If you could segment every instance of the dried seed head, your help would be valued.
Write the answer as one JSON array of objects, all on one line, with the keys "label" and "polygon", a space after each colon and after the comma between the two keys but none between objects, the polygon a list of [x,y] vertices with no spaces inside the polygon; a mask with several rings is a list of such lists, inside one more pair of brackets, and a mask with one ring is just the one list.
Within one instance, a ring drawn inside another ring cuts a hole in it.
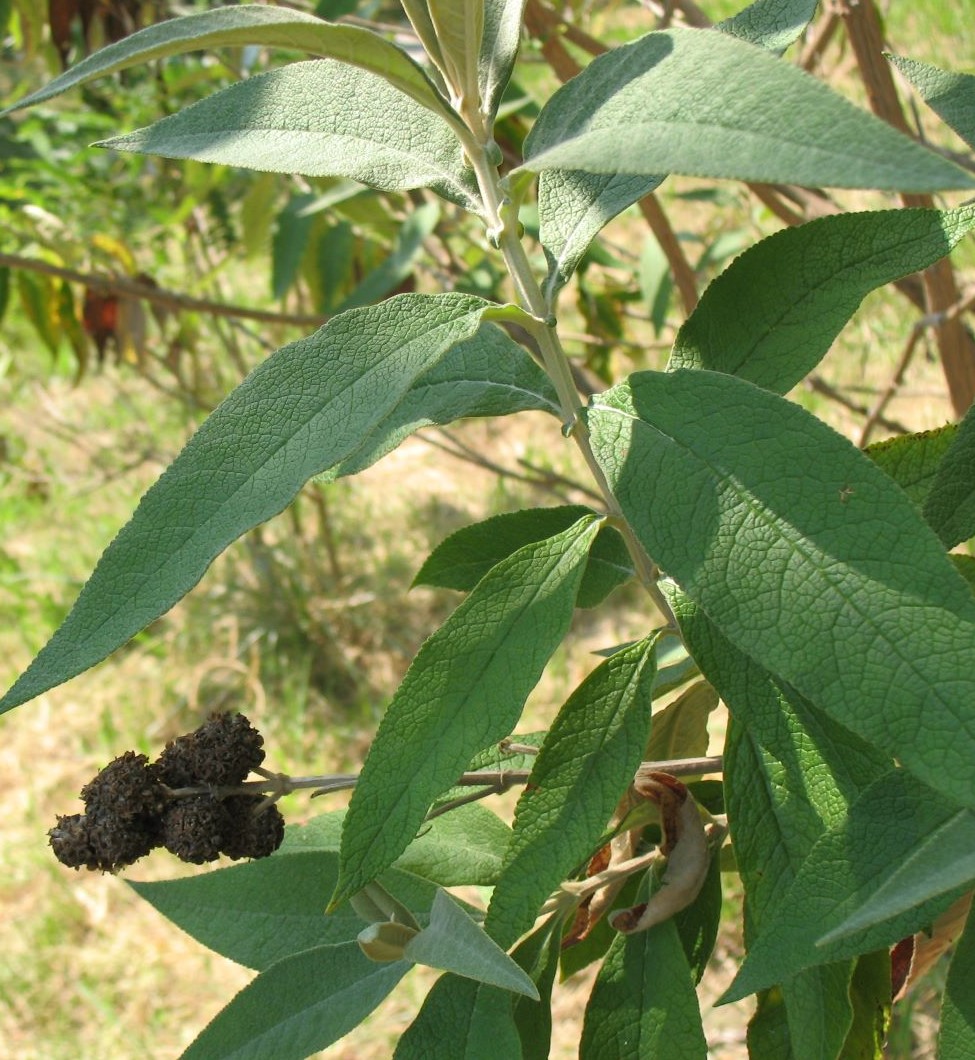
[{"label": "dried seed head", "polygon": [[112,814],[97,813],[82,815],[59,816],[56,827],[49,832],[51,846],[58,860],[69,867],[114,872],[136,861],[147,854],[158,843],[158,836],[154,823],[144,818],[121,818]]},{"label": "dried seed head", "polygon": [[166,804],[166,796],[156,767],[150,765],[146,756],[129,750],[107,765],[82,789],[81,794],[88,814],[107,815],[124,819],[158,815]]},{"label": "dried seed head", "polygon": [[263,762],[265,755],[262,736],[242,714],[215,714],[195,731],[169,742],[156,763],[163,782],[172,788],[201,785],[230,786],[241,783],[254,768]]},{"label": "dried seed head", "polygon": [[263,802],[263,795],[251,796],[234,796],[224,801],[233,822],[233,829],[221,848],[221,853],[235,860],[243,858],[262,858],[270,855],[280,846],[284,836],[284,819],[277,806],[271,805],[264,808],[260,813],[255,815],[254,810]]},{"label": "dried seed head", "polygon": [[162,841],[165,848],[185,862],[200,864],[215,860],[219,855],[222,846],[233,830],[234,824],[230,814],[222,802],[209,795],[200,795],[177,800],[164,815],[162,823]]}]

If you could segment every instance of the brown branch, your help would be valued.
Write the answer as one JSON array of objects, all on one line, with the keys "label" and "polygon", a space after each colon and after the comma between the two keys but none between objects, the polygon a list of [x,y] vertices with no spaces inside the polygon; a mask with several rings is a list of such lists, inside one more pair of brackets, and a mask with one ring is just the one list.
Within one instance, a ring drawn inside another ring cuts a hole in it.
[{"label": "brown branch", "polygon": [[[869,416],[870,408],[851,399],[820,377],[815,375],[806,376],[804,383],[806,388],[831,400],[857,415]],[[877,420],[878,424],[893,433],[904,435],[911,433],[910,428],[899,422],[880,415]]]},{"label": "brown branch", "polygon": [[7,253],[0,253],[0,266],[40,273],[83,285],[88,288],[140,299],[175,310],[200,312],[218,316],[249,319],[268,323],[306,327],[317,327],[325,323],[328,318],[320,315],[288,314],[196,298],[128,278],[83,272],[54,265],[40,260]]},{"label": "brown branch", "polygon": [[887,406],[898,390],[903,380],[924,330],[923,321],[914,326],[890,380],[871,408],[863,425],[858,443],[860,448],[865,448],[873,431]]}]

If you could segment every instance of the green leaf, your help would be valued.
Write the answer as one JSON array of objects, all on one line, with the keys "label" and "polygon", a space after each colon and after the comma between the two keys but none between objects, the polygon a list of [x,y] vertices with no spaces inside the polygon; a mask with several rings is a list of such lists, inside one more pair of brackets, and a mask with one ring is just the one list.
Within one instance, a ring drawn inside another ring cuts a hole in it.
[{"label": "green leaf", "polygon": [[540,995],[538,1002],[522,996],[515,999],[514,1018],[521,1042],[523,1060],[548,1060],[551,1044],[552,1025],[551,994],[559,964],[563,923],[559,914],[554,914],[517,946],[511,955],[531,977]]},{"label": "green leaf", "polygon": [[[339,62],[322,60],[301,62],[239,82],[141,130],[99,142],[98,147],[229,165],[262,171],[346,177],[385,191],[428,187],[451,201],[476,211],[478,198],[471,171],[465,167],[460,144],[447,124],[375,74]],[[295,100],[313,100],[316,105],[310,109],[295,106]]]},{"label": "green leaf", "polygon": [[800,37],[815,13],[819,0],[757,0],[734,16],[716,24],[716,29],[751,44],[762,46],[774,54],[780,55]]},{"label": "green leaf", "polygon": [[935,530],[948,550],[975,535],[975,410],[970,409],[958,426],[951,445],[938,467],[934,480],[924,501],[923,514]]},{"label": "green leaf", "polygon": [[445,886],[494,886],[502,868],[504,852],[511,838],[511,828],[481,804],[474,803],[460,806],[432,820],[396,861],[396,867]]},{"label": "green leaf", "polygon": [[[325,900],[338,879],[338,852],[290,850],[272,857],[225,868],[194,877],[156,882],[130,882],[134,890],[167,918],[210,949],[238,963],[261,970],[286,957],[313,947],[354,941],[364,924],[348,905],[326,917],[322,912]],[[436,893],[435,885],[408,872],[391,868],[381,882],[425,923]]]},{"label": "green leaf", "polygon": [[390,255],[378,266],[370,271],[335,311],[339,312],[375,302],[384,297],[396,288],[413,273],[416,257],[423,248],[423,241],[433,233],[440,218],[440,208],[434,201],[422,205],[408,215],[398,234]]},{"label": "green leaf", "polygon": [[952,444],[957,432],[957,425],[947,425],[937,429],[891,438],[869,446],[864,452],[904,490],[918,509],[922,510],[943,458]]},{"label": "green leaf", "polygon": [[568,169],[607,174],[649,175],[668,173],[814,186],[857,187],[920,192],[975,187],[975,178],[847,102],[819,81],[765,51],[719,33],[687,29],[656,32],[598,57],[578,76],[561,88],[542,110],[525,144],[526,163],[513,173]]},{"label": "green leaf", "polygon": [[[485,323],[472,338],[456,345],[432,368],[418,378],[394,409],[376,426],[358,448],[341,462],[323,473],[327,481],[361,472],[394,449],[410,434],[432,424],[446,424],[462,418],[507,415],[526,410],[539,410],[561,415],[556,393],[549,378],[520,345],[499,328]],[[601,555],[609,552],[600,536],[596,548]],[[588,598],[586,590],[588,577],[584,579],[582,596]]]},{"label": "green leaf", "polygon": [[338,945],[313,947],[271,965],[243,990],[212,1021],[183,1054],[182,1060],[301,1060],[336,1041],[360,1023],[388,995],[411,966],[405,961],[379,964],[366,958],[355,941]]},{"label": "green leaf", "polygon": [[448,80],[471,106],[476,107],[479,100],[478,69],[484,26],[484,0],[465,0],[461,3],[451,0],[427,0],[427,5]]},{"label": "green leaf", "polygon": [[476,297],[452,294],[436,296],[405,295],[333,318],[314,335],[283,347],[264,362],[213,413],[142,501],[133,517],[102,557],[67,619],[0,704],[6,711],[94,665],[173,605],[199,580],[212,560],[235,538],[283,509],[309,478],[349,456],[395,407],[416,380],[458,342],[471,337],[493,308]]},{"label": "green leaf", "polygon": [[305,252],[314,218],[305,208],[316,198],[310,194],[303,194],[292,198],[277,216],[272,242],[271,294],[275,300],[283,298],[295,282]]},{"label": "green leaf", "polygon": [[956,813],[958,809],[902,770],[894,768],[866,790],[852,806],[847,817],[820,837],[789,886],[781,888],[774,902],[765,912],[762,927],[738,975],[721,1001],[735,1000],[791,977],[806,968],[845,959],[886,946],[927,926],[965,890],[960,887],[858,933],[826,944],[821,940],[864,904],[921,841]]},{"label": "green leaf", "polygon": [[519,49],[525,0],[484,0],[483,17],[484,21],[479,64],[479,76],[482,113],[489,119],[493,120],[510,77]]},{"label": "green leaf", "polygon": [[854,913],[823,937],[823,942],[832,942],[887,920],[950,890],[971,885],[975,878],[975,814],[968,810],[959,810],[921,840],[908,856],[892,869],[878,888]]},{"label": "green leaf", "polygon": [[453,975],[446,975],[439,980],[427,996],[417,1017],[398,1041],[393,1060],[497,1060],[501,1056],[507,1060],[522,1060],[521,1046],[513,1015],[512,995],[508,992]]},{"label": "green leaf", "polygon": [[[537,508],[502,514],[463,528],[446,538],[428,557],[415,577],[413,584],[470,591],[491,568],[518,549],[565,529],[584,516],[593,514],[591,509],[577,504],[543,509]],[[588,608],[597,606],[617,587],[633,577],[633,568],[626,547],[617,531],[605,525],[600,530],[590,555],[577,600],[577,607]]]},{"label": "green leaf", "polygon": [[384,716],[355,789],[343,828],[342,875],[331,906],[350,896],[393,863],[416,834],[433,800],[458,778],[474,753],[511,733],[527,697],[569,625],[585,561],[600,522],[589,516],[560,534],[517,551],[494,568],[419,651]]},{"label": "green leaf", "polygon": [[949,72],[928,64],[904,57],[889,55],[887,57],[918,91],[924,101],[971,147],[975,148],[975,75]]},{"label": "green leaf", "polygon": [[699,983],[707,969],[715,944],[720,924],[722,906],[721,865],[719,856],[712,856],[705,881],[694,901],[674,916],[673,920],[686,955],[693,984]]},{"label": "green leaf", "polygon": [[970,703],[975,700],[975,601],[937,539],[899,488],[846,440],[799,407],[735,377],[701,371],[639,372],[598,399],[589,416],[595,455],[643,545],[733,644],[853,732],[901,762],[936,789],[966,805],[975,806],[975,777],[967,767],[975,754],[975,736],[969,723]]},{"label": "green leaf", "polygon": [[957,944],[948,972],[942,1004],[938,1055],[941,1060],[967,1060],[975,1054],[975,916],[969,913],[965,929]]},{"label": "green leaf", "polygon": [[190,15],[152,25],[96,52],[45,86],[6,109],[11,110],[38,103],[77,86],[140,63],[194,50],[255,45],[297,50],[353,64],[378,75],[428,109],[451,120],[457,119],[421,68],[402,50],[372,31],[349,25],[334,25],[300,11],[256,5],[241,5]]},{"label": "green leaf", "polygon": [[651,691],[655,670],[655,635],[607,659],[588,676],[561,708],[539,753],[527,787],[518,802],[511,840],[502,873],[494,891],[485,924],[486,931],[507,947],[532,926],[546,897],[591,856],[642,759],[650,728]]},{"label": "green leaf", "polygon": [[[585,167],[578,169],[547,169],[539,175],[538,202],[541,240],[548,264],[548,272],[543,287],[547,307],[553,310],[557,294],[572,276],[597,233],[614,217],[656,189],[666,177],[662,174],[652,175],[609,174],[582,171]],[[735,18],[715,26],[717,30],[744,37],[753,43],[777,49],[799,17],[799,10],[815,5],[811,0],[761,0]],[[771,35],[766,41],[761,30],[765,22]]]},{"label": "green leaf", "polygon": [[849,998],[853,1013],[853,1021],[840,1054],[834,1054],[850,1060],[872,1060],[883,1056],[892,1004],[891,965],[890,954],[885,948],[858,958],[849,987]]},{"label": "green leaf", "polygon": [[718,695],[708,683],[701,681],[692,685],[662,711],[655,715],[652,731],[645,755],[648,760],[665,760],[686,757],[700,757],[706,755],[709,743],[708,718],[718,704]]},{"label": "green leaf", "polygon": [[916,209],[853,213],[825,217],[773,234],[742,254],[706,289],[697,307],[678,332],[669,368],[704,368],[736,375],[783,394],[803,379],[820,361],[868,293],[900,277],[922,270],[946,255],[975,225],[975,206],[949,211]]},{"label": "green leaf", "polygon": [[438,890],[431,911],[429,925],[407,943],[404,956],[411,961],[449,972],[537,1000],[539,995],[534,983],[525,971],[443,890]]},{"label": "green leaf", "polygon": [[707,1050],[696,993],[687,960],[673,920],[668,920],[645,932],[616,938],[599,973],[586,1010],[579,1055],[581,1060],[618,1060],[622,1057],[651,1057],[666,1056],[675,1060],[705,1060]]}]

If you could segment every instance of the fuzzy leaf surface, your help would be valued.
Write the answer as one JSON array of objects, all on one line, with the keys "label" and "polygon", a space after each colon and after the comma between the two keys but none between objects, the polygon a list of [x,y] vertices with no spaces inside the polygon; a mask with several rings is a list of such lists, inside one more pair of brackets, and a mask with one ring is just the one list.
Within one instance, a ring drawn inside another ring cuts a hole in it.
[{"label": "fuzzy leaf surface", "polygon": [[889,59],[913,85],[927,104],[971,147],[975,148],[975,75],[949,72],[928,64],[904,57],[889,55]]},{"label": "fuzzy leaf surface", "polygon": [[820,837],[790,885],[781,889],[774,904],[766,912],[761,933],[756,938],[735,981],[721,1000],[732,1001],[787,979],[804,969],[849,958],[893,943],[927,926],[965,890],[959,887],[853,935],[827,943],[822,940],[867,902],[896,868],[929,835],[957,813],[958,808],[900,769],[893,769],[867,789],[851,807],[848,817]]},{"label": "fuzzy leaf surface", "polygon": [[816,10],[819,0],[757,0],[737,14],[716,24],[715,28],[729,35],[749,43],[762,46],[774,54],[780,55],[801,36]]},{"label": "fuzzy leaf surface", "polygon": [[528,974],[442,889],[438,889],[431,908],[429,924],[405,946],[405,956],[409,960],[522,995],[537,1001],[539,997],[537,989]]},{"label": "fuzzy leaf surface", "polygon": [[586,1010],[579,1055],[581,1060],[618,1060],[623,1057],[671,1057],[675,1060],[704,1060],[707,1054],[698,1001],[690,969],[674,921],[668,920],[647,931],[628,936],[619,935],[613,943],[598,975]]},{"label": "fuzzy leaf surface", "polygon": [[453,117],[449,107],[419,65],[398,47],[372,31],[349,25],[335,25],[301,11],[257,5],[240,5],[184,16],[147,27],[92,54],[41,89],[17,101],[8,110],[32,105],[78,86],[136,64],[194,50],[251,45],[288,48],[354,64],[379,75],[429,109],[445,117]]},{"label": "fuzzy leaf surface", "polygon": [[650,729],[652,683],[655,675],[655,635],[605,660],[582,683],[562,706],[538,755],[528,785],[518,802],[511,841],[505,856],[505,866],[493,894],[485,924],[485,929],[505,947],[530,928],[546,898],[592,854],[641,762]]},{"label": "fuzzy leaf surface", "polygon": [[392,990],[411,966],[408,962],[377,963],[366,958],[356,942],[307,949],[271,965],[233,999],[200,1034],[181,1057],[186,1060],[300,1060],[338,1040],[360,1023]]},{"label": "fuzzy leaf surface", "polygon": [[526,0],[484,0],[483,27],[479,67],[480,92],[482,104],[482,112],[492,118],[496,115],[502,96],[507,85],[519,50],[524,9]]},{"label": "fuzzy leaf surface", "polygon": [[105,552],[66,620],[0,703],[0,710],[10,709],[94,665],[167,610],[198,582],[213,559],[238,536],[281,511],[308,479],[344,460],[396,407],[418,377],[431,368],[456,343],[471,337],[494,310],[486,301],[466,295],[409,295],[337,316],[312,336],[287,345],[270,356],[214,411],[140,503],[134,515]]},{"label": "fuzzy leaf surface", "polygon": [[551,381],[524,349],[500,328],[485,323],[473,337],[454,346],[441,361],[417,379],[393,410],[375,427],[354,453],[324,473],[327,480],[355,474],[370,466],[395,448],[409,435],[430,425],[442,425],[464,418],[508,415],[527,410],[539,410],[560,416],[557,396]]},{"label": "fuzzy leaf surface", "polygon": [[696,308],[678,332],[669,368],[703,368],[739,376],[768,389],[784,394],[799,382],[818,364],[869,291],[925,268],[946,255],[975,225],[975,206],[946,211],[918,209],[881,211],[830,216],[775,233],[744,252],[708,286]]},{"label": "fuzzy leaf surface", "polygon": [[[281,959],[316,946],[352,942],[365,925],[348,905],[328,916],[322,914],[323,906],[338,877],[338,853],[308,851],[285,853],[193,877],[155,882],[130,882],[134,890],[162,914],[207,947],[240,964],[262,970]],[[391,868],[380,882],[415,914],[422,925],[426,923],[437,889],[435,884],[410,873]]]},{"label": "fuzzy leaf surface", "polygon": [[719,33],[688,29],[672,29],[651,34],[596,58],[582,73],[562,87],[543,108],[525,144],[525,163],[519,169],[536,173],[555,168],[609,174],[649,175],[668,173],[817,186],[922,191],[975,187],[975,177],[924,149],[879,120],[853,106],[812,77],[761,49]]},{"label": "fuzzy leaf surface", "polygon": [[975,916],[969,914],[965,929],[957,944],[948,972],[941,1009],[941,1024],[938,1055],[941,1060],[966,1060],[975,1054]]},{"label": "fuzzy leaf surface", "polygon": [[[527,509],[498,515],[456,531],[433,550],[414,579],[414,584],[470,591],[492,567],[519,548],[565,529],[593,510],[580,505],[567,505],[554,508]],[[621,537],[614,528],[602,527],[591,550],[576,605],[583,608],[596,607],[614,589],[633,577],[632,563]]]},{"label": "fuzzy leaf surface", "polygon": [[448,124],[377,75],[341,62],[314,59],[248,78],[143,129],[100,142],[99,146],[125,151],[235,166],[262,171],[351,178],[387,192],[427,187],[451,201],[476,211],[478,198],[470,171],[464,166],[460,144]]},{"label": "fuzzy leaf surface", "polygon": [[415,836],[432,802],[458,778],[476,752],[509,735],[544,667],[568,629],[588,552],[599,527],[599,520],[587,516],[562,533],[522,548],[493,568],[432,637],[420,649],[383,718],[352,797],[342,834],[342,874],[332,905],[354,893],[390,866]]},{"label": "fuzzy leaf surface", "polygon": [[[640,372],[600,397],[589,413],[595,455],[645,548],[735,646],[873,746],[898,759],[932,787],[964,805],[975,806],[975,778],[966,766],[975,754],[975,601],[936,537],[901,490],[854,446],[798,406],[734,377],[703,371]],[[667,504],[653,503],[660,490],[673,499]]]}]

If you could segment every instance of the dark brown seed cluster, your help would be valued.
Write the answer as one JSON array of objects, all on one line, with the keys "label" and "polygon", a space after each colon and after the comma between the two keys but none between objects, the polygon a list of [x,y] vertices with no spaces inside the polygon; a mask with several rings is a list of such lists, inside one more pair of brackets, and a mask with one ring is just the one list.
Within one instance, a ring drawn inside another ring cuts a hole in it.
[{"label": "dark brown seed cluster", "polygon": [[185,861],[197,864],[215,860],[221,853],[234,859],[267,857],[282,843],[285,822],[276,806],[270,805],[256,812],[264,801],[263,795],[179,794],[177,789],[206,787],[212,789],[238,786],[264,759],[263,738],[242,714],[215,714],[195,731],[171,741],[155,763],[130,750],[106,766],[81,791],[86,813],[58,817],[56,827],[50,831],[50,843],[58,860],[70,867],[113,872],[141,858],[160,845]]}]

